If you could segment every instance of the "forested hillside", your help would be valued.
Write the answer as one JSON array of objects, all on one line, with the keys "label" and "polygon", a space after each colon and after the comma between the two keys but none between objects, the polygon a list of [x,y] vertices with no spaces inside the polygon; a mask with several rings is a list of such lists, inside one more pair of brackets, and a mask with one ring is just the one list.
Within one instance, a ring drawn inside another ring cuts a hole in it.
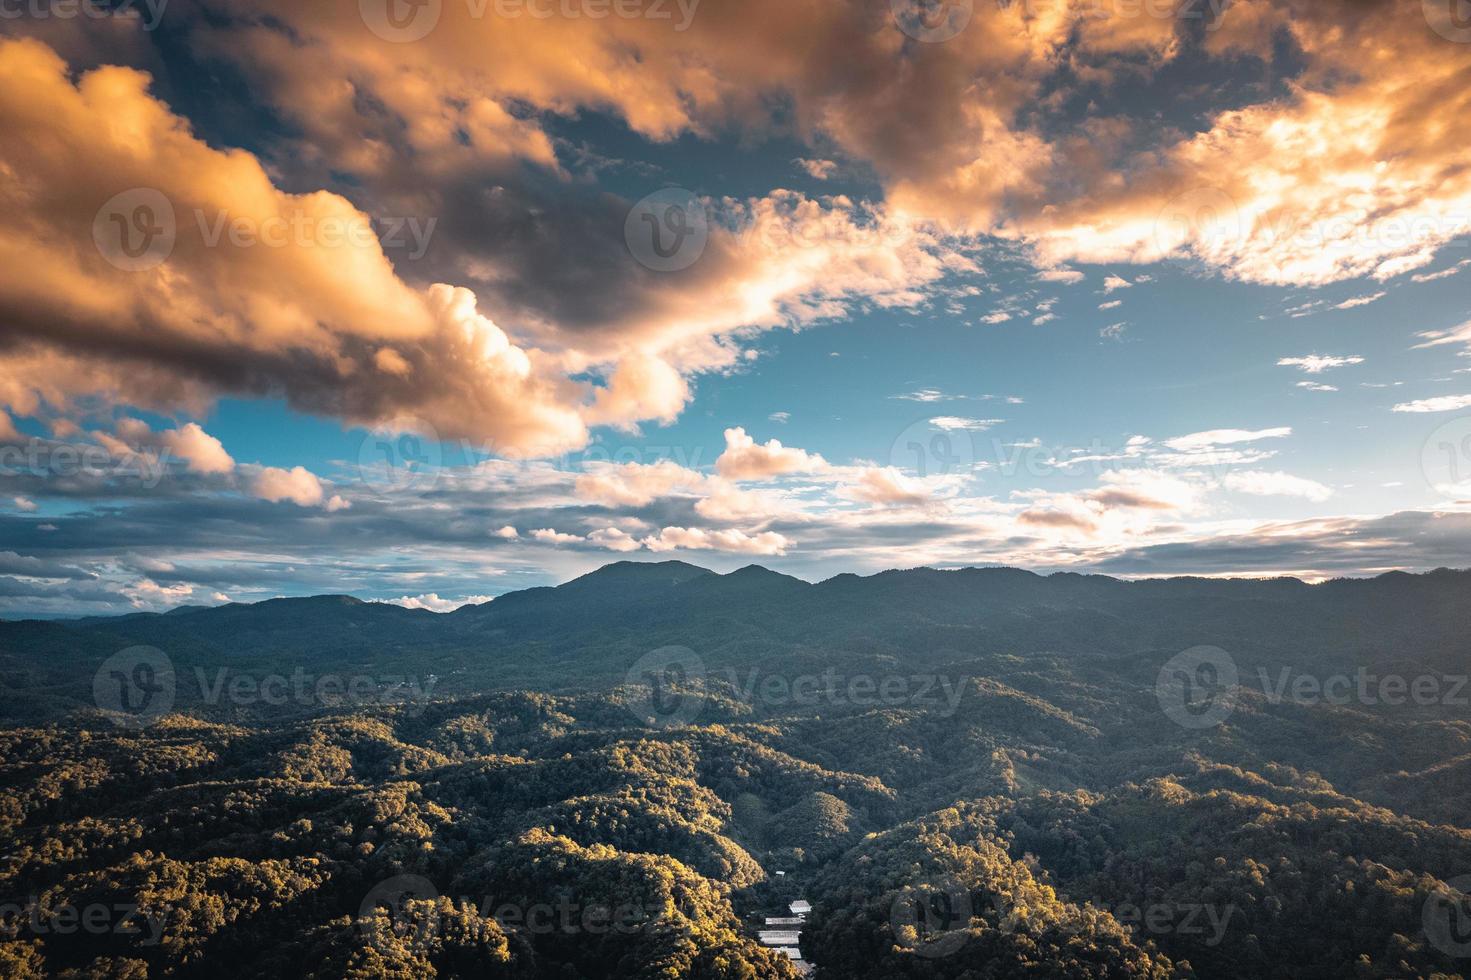
[{"label": "forested hillside", "polygon": [[[997,570],[903,572],[810,585],[756,568],[724,576],[671,563],[614,566],[559,588],[522,593],[444,616],[329,597],[77,623],[0,623],[5,729],[1,734],[0,975],[8,977],[790,977],[811,966],[820,978],[1201,977],[1471,977],[1471,718],[1457,684],[1471,660],[1471,577],[1456,572],[1337,583],[1179,581],[1142,583]],[[1227,689],[1172,703],[1181,651],[1220,650],[1238,677]],[[801,962],[761,945],[762,924],[800,898],[814,906],[799,930]]]}]

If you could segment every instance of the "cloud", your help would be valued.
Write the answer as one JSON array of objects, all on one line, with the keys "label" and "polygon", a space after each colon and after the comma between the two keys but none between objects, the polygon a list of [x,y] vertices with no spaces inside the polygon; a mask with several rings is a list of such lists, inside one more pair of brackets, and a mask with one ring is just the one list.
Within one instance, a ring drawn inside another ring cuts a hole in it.
[{"label": "cloud", "polygon": [[1118,290],[1123,289],[1131,288],[1133,284],[1128,280],[1116,275],[1110,275],[1104,279],[1104,293],[1112,293]]},{"label": "cloud", "polygon": [[1221,429],[1204,431],[1165,440],[1164,445],[1182,452],[1193,452],[1208,451],[1220,446],[1282,438],[1292,435],[1292,427],[1277,427],[1260,430]]},{"label": "cloud", "polygon": [[764,444],[758,444],[740,427],[725,429],[725,449],[714,465],[721,476],[734,480],[766,480],[786,474],[820,472],[828,467],[823,457],[795,448],[783,446],[779,440],[773,439]]},{"label": "cloud", "polygon": [[784,497],[770,492],[758,490],[744,490],[724,479],[716,477],[706,481],[706,495],[695,503],[695,512],[705,519],[719,522],[756,521],[766,521],[790,513],[791,508]]},{"label": "cloud", "polygon": [[1283,472],[1242,471],[1225,475],[1223,482],[1227,488],[1242,493],[1259,496],[1293,496],[1316,502],[1327,501],[1335,493],[1330,487],[1315,481],[1294,476]]},{"label": "cloud", "polygon": [[[289,501],[301,507],[313,507],[324,504],[325,491],[318,477],[303,467],[297,466],[289,470],[273,467],[261,467],[250,480],[251,491],[256,497],[271,502]],[[325,502],[329,510],[341,509],[345,502],[339,497],[334,496]]]},{"label": "cloud", "polygon": [[1084,281],[1086,277],[1081,271],[1072,269],[1049,269],[1038,272],[1037,279],[1044,282],[1048,282],[1068,284],[1074,284]]},{"label": "cloud", "polygon": [[908,477],[893,467],[865,467],[859,472],[855,480],[843,488],[844,495],[863,502],[892,506],[924,506],[934,501],[932,490],[922,481]]},{"label": "cloud", "polygon": [[1425,349],[1439,346],[1461,344],[1471,348],[1471,319],[1456,327],[1446,330],[1421,332],[1416,335],[1424,342],[1416,345],[1414,349]]},{"label": "cloud", "polygon": [[614,507],[643,506],[678,489],[690,489],[702,486],[705,479],[702,474],[687,469],[669,460],[662,460],[653,464],[628,463],[620,465],[598,462],[586,464],[586,471],[577,477],[575,485],[576,493],[583,499]]},{"label": "cloud", "polygon": [[1328,393],[1340,391],[1336,386],[1307,381],[1298,381],[1296,386],[1303,389],[1317,393]]},{"label": "cloud", "polygon": [[1091,534],[1099,528],[1096,520],[1089,514],[1052,509],[1034,508],[1021,512],[1016,519],[1020,524],[1034,527],[1077,531]]},{"label": "cloud", "polygon": [[652,551],[659,552],[675,550],[710,550],[763,555],[782,555],[792,546],[792,542],[782,534],[768,531],[752,535],[736,529],[729,529],[712,531],[699,528],[665,527],[655,536],[643,539],[643,545]]},{"label": "cloud", "polygon": [[1440,413],[1460,410],[1471,406],[1471,395],[1454,395],[1450,396],[1441,396],[1397,404],[1392,408],[1395,413]]},{"label": "cloud", "polygon": [[1365,359],[1359,355],[1335,356],[1310,355],[1301,357],[1283,357],[1276,363],[1280,366],[1298,367],[1306,373],[1317,374],[1329,370],[1345,366],[1363,364]]},{"label": "cloud", "polygon": [[1418,284],[1441,280],[1455,276],[1464,269],[1471,265],[1471,258],[1459,262],[1452,266],[1434,273],[1427,273],[1412,275],[1411,281]]},{"label": "cloud", "polygon": [[[409,197],[408,185],[467,188],[494,182],[537,234],[495,247],[503,223],[439,209],[471,231],[445,233],[456,253],[493,267],[485,277],[527,297],[526,311],[591,306],[589,297],[554,298],[555,269],[534,273],[539,255],[516,260],[513,247],[574,243],[575,216],[524,206],[537,177],[565,180],[571,162],[557,159],[555,119],[597,111],[652,143],[729,133],[758,139],[787,124],[813,148],[798,164],[825,164],[829,146],[873,175],[892,211],[925,216],[963,235],[998,234],[1027,244],[1045,269],[1066,261],[1141,262],[1186,255],[1235,279],[1303,284],[1400,274],[1431,261],[1436,249],[1465,230],[1468,149],[1450,135],[1464,114],[1467,52],[1430,32],[1413,0],[1358,5],[1347,11],[1289,0],[1229,4],[1203,35],[1190,3],[1168,2],[1153,16],[1083,4],[990,7],[947,44],[904,44],[883,8],[838,2],[793,13],[783,0],[705,7],[679,33],[657,20],[477,16],[463,4],[444,4],[434,31],[410,45],[377,40],[354,18],[333,18],[290,0],[215,0],[193,33],[199,51],[231,60],[300,136],[287,158],[321,172],[331,163],[377,195]],[[1200,124],[1176,129],[1116,98],[1099,97],[1127,78],[1147,84],[1166,68],[1190,65],[1212,80],[1263,62],[1281,85],[1243,88],[1203,108]],[[614,307],[663,303],[640,284],[618,287]],[[884,86],[854,85],[853,78],[885,78]],[[351,79],[351,85],[322,86],[320,77]]]},{"label": "cloud", "polygon": [[196,423],[188,423],[175,429],[156,432],[140,419],[124,417],[115,425],[116,439],[101,435],[101,440],[120,456],[144,450],[153,450],[165,460],[172,458],[184,462],[188,471],[206,475],[223,475],[233,472],[236,464],[219,440],[206,432]]},{"label": "cloud", "polygon": [[793,161],[796,165],[811,177],[818,180],[827,180],[835,174],[838,165],[833,161],[822,159],[815,159],[799,158]]},{"label": "cloud", "polygon": [[188,423],[180,428],[162,433],[162,442],[165,449],[175,456],[185,461],[191,471],[206,474],[221,474],[233,471],[235,463],[218,439],[208,434],[197,423]]},{"label": "cloud", "polygon": [[1101,311],[1111,310],[1122,306],[1123,302],[1122,300],[1112,300],[1099,304],[1098,309]]},{"label": "cloud", "polygon": [[970,431],[985,431],[1006,421],[1001,419],[981,419],[950,416],[942,416],[929,419],[930,424],[947,431],[965,430]]},{"label": "cloud", "polygon": [[540,528],[532,531],[531,536],[534,540],[551,544],[568,544],[579,543],[585,540],[583,536],[561,532],[548,528]]},{"label": "cloud", "polygon": [[[282,393],[294,407],[365,425],[412,415],[444,435],[483,438],[509,454],[580,446],[585,436],[584,411],[595,411],[601,421],[633,421],[617,413],[644,407],[626,396],[594,409],[584,408],[585,389],[561,376],[548,356],[513,344],[499,327],[477,312],[473,293],[441,284],[417,290],[396,277],[364,213],[332,193],[290,194],[277,190],[260,164],[248,152],[215,150],[193,136],[188,125],[147,94],[148,76],[118,67],[99,68],[72,81],[62,60],[35,41],[0,41],[0,127],[25,129],[29,138],[0,145],[0,166],[13,173],[45,173],[47,181],[13,185],[9,236],[0,243],[0,311],[9,323],[0,377],[0,400],[31,412],[41,400],[65,408],[77,397],[96,395],[156,409],[202,408],[219,393]],[[137,268],[124,250],[126,232],[133,245],[174,242]],[[181,433],[182,444],[202,466],[224,465],[193,433]],[[211,231],[243,226],[257,239]]]},{"label": "cloud", "polygon": [[939,389],[933,388],[924,388],[911,392],[893,396],[893,398],[924,403],[933,403],[952,399],[957,396],[948,395]]},{"label": "cloud", "polygon": [[1356,308],[1372,304],[1388,294],[1384,291],[1352,297],[1332,306],[1336,310],[1344,310]]},{"label": "cloud", "polygon": [[416,596],[404,596],[392,599],[382,600],[390,604],[413,610],[426,610],[438,613],[448,613],[467,605],[479,605],[493,600],[492,596],[477,595],[467,596],[458,599],[444,598],[436,593],[429,593]]},{"label": "cloud", "polygon": [[643,545],[636,539],[619,528],[603,528],[594,531],[588,535],[588,539],[591,543],[615,552],[630,552],[639,550]]}]

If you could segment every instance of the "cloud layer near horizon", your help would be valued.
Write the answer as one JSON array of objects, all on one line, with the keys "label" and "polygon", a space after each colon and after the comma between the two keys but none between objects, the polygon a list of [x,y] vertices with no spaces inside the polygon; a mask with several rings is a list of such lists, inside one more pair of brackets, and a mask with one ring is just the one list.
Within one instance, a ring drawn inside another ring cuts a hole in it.
[{"label": "cloud layer near horizon", "polygon": [[[22,439],[12,418],[106,453],[114,474],[13,472],[0,481],[16,566],[66,575],[12,574],[10,596],[50,603],[43,587],[101,596],[100,580],[137,605],[177,602],[196,579],[146,566],[172,562],[148,522],[218,513],[225,531],[197,585],[224,594],[261,583],[217,571],[226,556],[296,568],[295,541],[328,542],[343,561],[427,534],[449,566],[485,570],[462,553],[490,544],[519,568],[563,569],[610,553],[762,555],[820,567],[966,562],[968,556],[1048,567],[1144,568],[1161,553],[1189,572],[1177,550],[1198,539],[1252,568],[1313,573],[1424,565],[1443,551],[1404,539],[1400,561],[1367,537],[1355,550],[1330,544],[1332,526],[1353,540],[1388,519],[1363,516],[1247,525],[1229,502],[1245,499],[1325,505],[1341,493],[1336,479],[1303,477],[1277,457],[1291,427],[1221,415],[1191,432],[1134,437],[1072,486],[979,487],[979,471],[931,473],[748,432],[751,418],[719,419],[726,442],[709,468],[670,462],[493,469],[579,450],[602,431],[639,434],[682,418],[701,384],[722,384],[762,356],[769,332],[843,323],[861,313],[953,313],[959,297],[994,292],[993,267],[1022,262],[1037,288],[1080,288],[1103,277],[1097,309],[1126,308],[1150,275],[1071,267],[1186,261],[1199,275],[1303,290],[1364,279],[1349,299],[1304,301],[1296,311],[1356,310],[1381,301],[1396,280],[1432,283],[1455,272],[1416,273],[1471,224],[1471,149],[1464,138],[1471,46],[1439,35],[1417,0],[1326,5],[1300,0],[1135,4],[1064,0],[977,6],[965,29],[943,43],[916,40],[897,28],[889,4],[844,0],[703,0],[664,17],[510,17],[497,4],[427,3],[437,19],[403,28],[350,9],[277,0],[209,0],[171,13],[169,42],[249,89],[254,128],[190,114],[163,48],[130,17],[5,22],[0,40],[0,127],[24,137],[0,141],[0,443]],[[470,440],[484,451],[429,496],[393,495],[340,469],[244,459],[207,430],[210,409],[227,396],[270,399],[353,428]],[[606,142],[676,159],[691,146],[779,144],[791,178],[701,183],[687,201],[709,219],[702,251],[687,267],[667,272],[638,259],[625,235],[634,197],[693,176],[609,157],[565,134],[590,117],[614,134]],[[1267,361],[1336,382],[1298,381],[1307,398],[1332,398],[1365,356],[1300,348]],[[1054,327],[1056,298],[1005,299],[982,323]],[[1431,392],[1394,401],[1398,416],[1441,415],[1471,406],[1471,394]],[[1006,420],[957,410],[927,420],[946,439],[988,431]],[[398,594],[441,605],[465,579],[391,578]],[[1421,327],[1421,350],[1468,345],[1466,329]],[[121,461],[156,469],[154,486],[112,478]],[[1124,345],[1135,335],[1121,318],[1095,334]],[[1422,527],[1446,529],[1456,521],[1426,510]]]}]

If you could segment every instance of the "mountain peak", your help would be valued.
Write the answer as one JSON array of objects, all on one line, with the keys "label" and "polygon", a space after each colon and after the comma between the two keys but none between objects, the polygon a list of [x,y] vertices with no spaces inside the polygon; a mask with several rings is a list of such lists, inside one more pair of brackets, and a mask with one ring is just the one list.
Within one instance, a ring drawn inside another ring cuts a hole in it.
[{"label": "mountain peak", "polygon": [[669,560],[654,562],[623,560],[605,565],[574,580],[578,582],[596,579],[605,581],[622,579],[682,581],[701,576],[714,574],[711,570],[678,560]]}]

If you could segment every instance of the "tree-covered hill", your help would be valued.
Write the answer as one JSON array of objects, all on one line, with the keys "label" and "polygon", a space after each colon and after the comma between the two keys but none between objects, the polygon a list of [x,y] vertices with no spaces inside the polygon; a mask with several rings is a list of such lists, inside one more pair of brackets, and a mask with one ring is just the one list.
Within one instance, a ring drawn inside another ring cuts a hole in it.
[{"label": "tree-covered hill", "polygon": [[[1390,978],[1471,976],[1466,890],[1471,872],[1471,717],[1453,693],[1471,658],[1464,629],[1471,579],[1460,572],[1331,583],[1182,581],[1137,583],[1000,570],[902,572],[810,584],[754,568],[723,576],[679,563],[613,566],[576,581],[440,616],[334,597],[80,622],[0,624],[6,726],[0,733],[0,975],[8,977],[795,977],[797,967],[758,940],[763,921],[800,897],[813,903],[799,945],[821,980],[892,977]],[[1181,652],[1218,647],[1238,676],[1219,715],[1179,714],[1169,681]],[[1310,697],[1296,681],[1359,672],[1436,680],[1435,698]]]}]

